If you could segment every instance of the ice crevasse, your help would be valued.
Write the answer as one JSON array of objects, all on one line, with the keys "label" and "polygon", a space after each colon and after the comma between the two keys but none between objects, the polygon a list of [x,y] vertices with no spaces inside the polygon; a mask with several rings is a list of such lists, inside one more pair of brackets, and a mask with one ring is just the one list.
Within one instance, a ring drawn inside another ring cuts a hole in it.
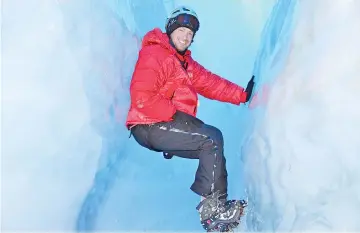
[{"label": "ice crevasse", "polygon": [[354,0],[312,1],[308,0],[232,1],[221,3],[217,1],[161,0],[75,1],[61,0],[37,1],[4,0],[2,4],[1,77],[1,230],[6,231],[202,231],[195,208],[200,198],[189,190],[198,162],[176,158],[165,161],[160,154],[141,148],[129,134],[124,124],[129,104],[129,85],[143,35],[154,27],[163,28],[166,17],[174,7],[183,4],[193,7],[199,15],[201,27],[191,48],[194,58],[212,71],[244,87],[253,73],[256,78],[255,93],[250,103],[239,107],[200,97],[199,118],[223,130],[229,177],[229,197],[234,198],[246,198],[250,203],[238,231],[360,231],[360,133],[359,82],[360,64],[360,2]]}]

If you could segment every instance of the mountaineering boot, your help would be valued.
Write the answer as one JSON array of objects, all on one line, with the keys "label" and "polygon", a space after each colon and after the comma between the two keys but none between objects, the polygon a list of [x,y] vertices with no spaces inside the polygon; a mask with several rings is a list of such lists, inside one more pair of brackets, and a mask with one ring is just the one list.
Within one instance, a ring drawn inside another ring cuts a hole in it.
[{"label": "mountaineering boot", "polygon": [[205,199],[200,202],[196,209],[197,209],[200,215],[200,220],[203,228],[209,232],[216,231],[225,232],[230,231],[238,226],[240,219],[247,204],[244,200],[231,200],[221,199],[218,193],[213,194],[205,197]]}]

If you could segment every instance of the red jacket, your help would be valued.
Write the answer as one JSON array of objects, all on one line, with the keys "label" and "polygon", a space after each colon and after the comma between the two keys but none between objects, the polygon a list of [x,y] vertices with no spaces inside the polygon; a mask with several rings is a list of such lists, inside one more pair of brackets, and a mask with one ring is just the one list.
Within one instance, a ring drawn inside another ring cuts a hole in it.
[{"label": "red jacket", "polygon": [[[198,101],[197,93],[207,98],[238,105],[245,102],[246,97],[246,93],[243,88],[217,75],[210,72],[198,63],[192,59],[189,49],[184,56],[180,56],[170,44],[168,36],[159,29],[156,28],[145,35],[133,75],[130,88],[131,103],[126,122],[126,126],[138,124],[149,124],[164,121],[171,121],[173,115],[177,109],[187,113],[196,117]],[[186,61],[188,65],[186,71],[182,66],[180,60]]]}]

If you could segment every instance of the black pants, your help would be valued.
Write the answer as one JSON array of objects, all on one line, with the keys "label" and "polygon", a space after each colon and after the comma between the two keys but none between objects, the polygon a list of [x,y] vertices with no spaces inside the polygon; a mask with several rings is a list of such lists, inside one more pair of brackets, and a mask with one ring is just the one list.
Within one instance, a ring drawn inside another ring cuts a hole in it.
[{"label": "black pants", "polygon": [[205,124],[193,124],[182,119],[169,122],[163,122],[150,125],[137,125],[131,129],[133,135],[135,139],[140,145],[153,151],[162,152],[167,152],[183,158],[194,159],[199,159],[199,164],[196,173],[194,182],[191,187],[192,191],[199,195],[204,196],[208,195],[219,190],[223,198],[227,198],[227,179],[226,160],[224,156],[224,145],[223,136],[220,130],[212,126]]}]

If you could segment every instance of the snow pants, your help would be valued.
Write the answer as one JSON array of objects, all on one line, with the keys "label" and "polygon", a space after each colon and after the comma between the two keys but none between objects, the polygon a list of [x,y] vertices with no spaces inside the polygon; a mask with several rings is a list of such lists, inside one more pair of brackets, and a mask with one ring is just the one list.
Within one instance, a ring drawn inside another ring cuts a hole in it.
[{"label": "snow pants", "polygon": [[226,160],[224,156],[224,142],[222,132],[214,126],[203,124],[193,124],[188,121],[180,120],[176,120],[169,122],[163,122],[147,125],[137,125],[131,128],[131,132],[135,139],[140,145],[153,151],[160,152],[170,153],[176,156],[189,159],[199,159],[199,164],[195,176],[195,180],[190,188],[195,193],[202,196],[206,196],[218,191],[223,195],[221,198],[227,198],[227,179]]}]

